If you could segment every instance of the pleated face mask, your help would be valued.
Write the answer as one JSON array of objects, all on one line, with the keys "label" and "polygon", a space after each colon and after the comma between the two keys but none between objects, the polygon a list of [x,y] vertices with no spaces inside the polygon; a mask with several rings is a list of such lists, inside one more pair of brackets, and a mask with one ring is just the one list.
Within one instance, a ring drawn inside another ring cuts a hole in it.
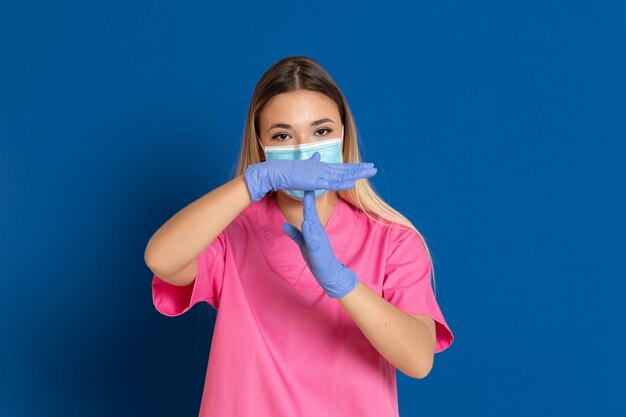
[{"label": "pleated face mask", "polygon": [[[267,160],[277,159],[288,160],[305,160],[310,158],[316,151],[320,153],[320,162],[337,163],[343,163],[342,145],[344,133],[344,128],[342,125],[342,134],[340,138],[327,139],[311,143],[295,145],[275,146],[263,146]],[[304,198],[304,191],[300,190],[291,190],[283,189],[282,191],[294,198],[302,201]],[[316,198],[328,190],[323,189],[315,190]]]}]

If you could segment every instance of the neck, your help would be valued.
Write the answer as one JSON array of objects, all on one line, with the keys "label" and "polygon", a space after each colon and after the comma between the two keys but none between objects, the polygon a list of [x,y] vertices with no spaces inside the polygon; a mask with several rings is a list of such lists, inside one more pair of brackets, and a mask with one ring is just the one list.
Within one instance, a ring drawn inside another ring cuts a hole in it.
[{"label": "neck", "polygon": [[[274,196],[274,200],[285,218],[289,223],[301,230],[301,224],[304,218],[303,213],[303,202],[293,198],[280,191],[277,191]],[[323,226],[325,227],[328,222],[337,203],[339,198],[334,190],[328,190],[316,199],[316,204],[318,215]]]}]

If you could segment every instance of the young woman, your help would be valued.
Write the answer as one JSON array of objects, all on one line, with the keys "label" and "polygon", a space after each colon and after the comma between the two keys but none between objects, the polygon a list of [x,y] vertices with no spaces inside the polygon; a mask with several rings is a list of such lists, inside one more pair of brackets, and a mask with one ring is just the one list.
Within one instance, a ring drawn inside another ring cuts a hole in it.
[{"label": "young woman", "polygon": [[218,309],[199,416],[312,416],[377,416],[398,416],[396,369],[414,378],[424,378],[432,368],[434,355],[450,346],[454,338],[431,289],[432,262],[426,244],[411,222],[384,202],[375,192],[367,179],[377,172],[371,163],[361,162],[354,121],[344,96],[328,73],[314,60],[302,55],[279,60],[259,79],[250,102],[236,177],[180,210],[153,235],[146,248],[145,261],[154,273],[152,284],[153,303],[158,311],[167,316],[180,316],[201,300]]}]

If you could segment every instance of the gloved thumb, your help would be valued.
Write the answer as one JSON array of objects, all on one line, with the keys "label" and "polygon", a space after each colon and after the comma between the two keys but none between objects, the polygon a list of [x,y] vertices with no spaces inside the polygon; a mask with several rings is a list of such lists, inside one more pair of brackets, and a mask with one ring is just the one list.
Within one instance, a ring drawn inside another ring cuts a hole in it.
[{"label": "gloved thumb", "polygon": [[295,227],[286,221],[285,223],[282,223],[282,228],[285,233],[300,246],[304,243],[304,238],[301,232]]},{"label": "gloved thumb", "polygon": [[319,161],[320,161],[321,157],[320,153],[317,151],[315,151],[308,160]]}]

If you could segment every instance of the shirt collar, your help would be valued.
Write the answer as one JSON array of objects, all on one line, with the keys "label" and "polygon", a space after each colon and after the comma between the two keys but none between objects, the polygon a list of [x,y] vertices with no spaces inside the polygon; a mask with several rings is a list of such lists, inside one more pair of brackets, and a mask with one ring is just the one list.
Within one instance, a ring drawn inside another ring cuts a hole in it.
[{"label": "shirt collar", "polygon": [[[272,195],[269,194],[255,204],[259,205],[255,211],[254,225],[263,241],[263,246],[266,250],[265,255],[269,262],[291,281],[295,282],[306,266],[304,259],[297,244],[283,231],[282,224],[287,221],[279,208]],[[327,224],[324,229],[327,234],[336,256],[340,261],[345,260],[344,255],[348,255],[349,246],[352,233],[358,220],[356,209],[346,201],[339,197]]]}]

